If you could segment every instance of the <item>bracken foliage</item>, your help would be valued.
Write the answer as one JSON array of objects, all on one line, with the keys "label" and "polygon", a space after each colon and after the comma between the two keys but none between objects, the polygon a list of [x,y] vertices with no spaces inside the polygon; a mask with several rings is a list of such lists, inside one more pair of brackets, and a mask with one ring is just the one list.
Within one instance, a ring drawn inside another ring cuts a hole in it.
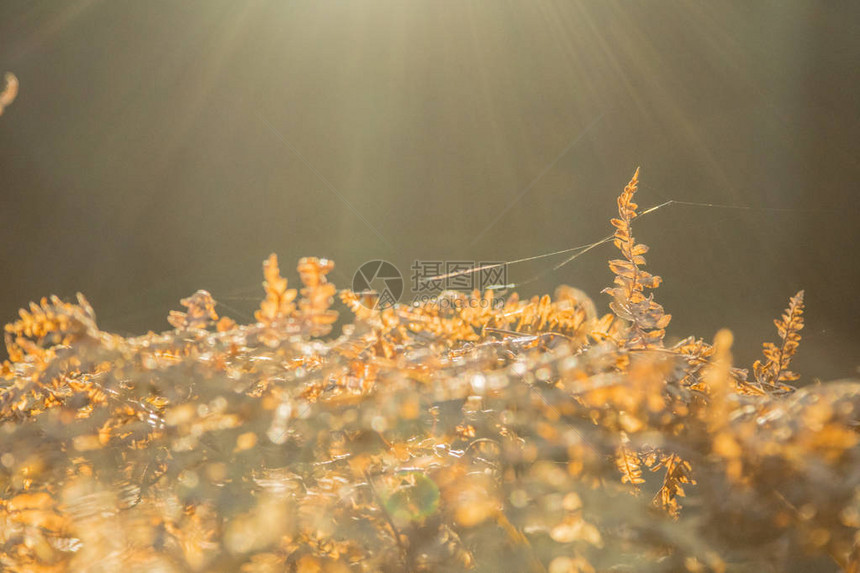
[{"label": "bracken foliage", "polygon": [[[0,371],[0,569],[13,572],[114,571],[337,572],[344,571],[787,571],[793,568],[858,570],[860,562],[859,383],[846,381],[796,388],[786,384],[798,378],[787,369],[800,341],[802,293],[795,296],[777,326],[781,342],[765,345],[765,361],[754,364],[752,381],[731,363],[732,334],[721,330],[712,344],[691,336],[667,347],[664,334],[670,318],[652,298],[660,279],[643,270],[646,247],[632,238],[638,170],[618,200],[619,217],[612,221],[621,258],[613,261],[612,313],[600,316],[584,292],[561,286],[553,296],[496,300],[496,294],[447,292],[441,302],[379,310],[365,305],[364,295],[337,289],[326,279],[333,262],[309,257],[298,262],[300,289],[289,289],[273,254],[264,264],[264,297],[251,325],[218,316],[216,299],[200,290],[167,316],[173,330],[128,338],[102,331],[84,296],[72,304],[53,297],[32,305],[4,329],[9,358]],[[333,337],[340,302],[355,319]]]}]

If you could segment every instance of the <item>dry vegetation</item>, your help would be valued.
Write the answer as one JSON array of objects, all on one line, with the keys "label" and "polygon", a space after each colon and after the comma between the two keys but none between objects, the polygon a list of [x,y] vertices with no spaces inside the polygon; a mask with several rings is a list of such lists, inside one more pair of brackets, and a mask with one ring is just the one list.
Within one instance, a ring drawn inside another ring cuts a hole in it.
[{"label": "dry vegetation", "polygon": [[[216,301],[203,290],[182,301],[186,311],[169,313],[173,330],[129,339],[100,330],[85,298],[69,304],[54,297],[33,305],[5,330],[9,359],[0,369],[0,562],[4,571],[500,571],[785,571],[802,562],[857,572],[860,561],[860,452],[857,429],[860,383],[840,382],[795,389],[789,367],[803,328],[803,292],[795,295],[777,325],[778,342],[764,344],[764,358],[747,371],[732,367],[732,334],[722,330],[711,343],[691,337],[669,347],[663,341],[670,318],[652,296],[661,279],[643,270],[647,247],[632,238],[638,171],[619,198],[614,242],[622,257],[612,261],[611,314],[597,315],[594,304],[575,289],[560,286],[554,297],[508,298],[500,309],[433,305],[370,310],[349,290],[338,295],[355,316],[339,337],[331,336],[336,288],[325,279],[333,263],[308,257],[298,264],[302,289],[289,289],[274,255],[264,263],[265,297],[252,325],[217,317]],[[494,296],[446,292],[453,300]]]}]

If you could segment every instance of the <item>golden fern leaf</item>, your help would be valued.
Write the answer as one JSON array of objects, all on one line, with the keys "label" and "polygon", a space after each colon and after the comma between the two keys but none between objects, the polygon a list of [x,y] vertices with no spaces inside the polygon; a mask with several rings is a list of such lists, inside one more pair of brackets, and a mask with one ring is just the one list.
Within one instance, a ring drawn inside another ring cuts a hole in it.
[{"label": "golden fern leaf", "polygon": [[621,483],[629,483],[633,486],[635,493],[639,491],[638,486],[646,481],[642,477],[641,464],[640,459],[638,454],[629,448],[628,443],[630,441],[625,438],[616,450],[615,462],[617,467],[621,474]]},{"label": "golden fern leaf", "polygon": [[647,245],[636,243],[632,233],[632,221],[637,215],[636,210],[638,206],[634,201],[634,196],[638,186],[639,168],[617,199],[619,217],[610,220],[615,230],[613,243],[621,252],[624,258],[609,261],[609,267],[615,275],[615,286],[602,291],[613,296],[610,307],[617,316],[631,323],[631,328],[627,335],[626,344],[628,348],[647,348],[662,347],[666,327],[671,319],[671,315],[665,314],[662,306],[655,302],[652,295],[645,296],[644,289],[656,289],[660,284],[662,279],[641,269],[646,263],[644,255],[648,250]]},{"label": "golden fern leaf", "polygon": [[693,485],[697,482],[691,477],[692,469],[691,464],[673,453],[662,455],[659,461],[651,468],[653,472],[665,466],[666,470],[663,483],[653,500],[654,505],[661,507],[674,519],[679,518],[681,506],[678,501],[677,497],[685,497],[684,485]]},{"label": "golden fern leaf", "polygon": [[338,313],[330,309],[336,289],[335,285],[328,282],[326,276],[334,267],[334,262],[328,259],[321,259],[314,257],[307,257],[300,259],[297,268],[304,286],[301,290],[302,298],[299,302],[300,316],[311,325],[311,335],[320,336],[327,334],[331,331],[331,325],[338,319]]},{"label": "golden fern leaf", "polygon": [[269,323],[280,317],[292,315],[295,309],[293,302],[297,294],[296,289],[287,289],[287,280],[280,275],[277,256],[273,253],[264,261],[263,266],[265,280],[263,284],[267,297],[261,302],[260,309],[255,312],[255,319],[261,322]]},{"label": "golden fern leaf", "polygon": [[174,311],[170,311],[168,318],[168,322],[176,328],[181,330],[188,329],[205,329],[211,324],[219,318],[215,310],[214,310],[216,303],[209,292],[201,289],[196,292],[190,297],[181,299],[180,303],[187,308],[187,312]]},{"label": "golden fern leaf", "polygon": [[74,340],[99,334],[95,321],[95,313],[84,296],[78,292],[76,304],[63,302],[56,296],[41,299],[39,304],[31,302],[28,309],[19,309],[19,319],[4,326],[5,342],[10,359],[14,362],[23,360],[26,355],[44,356],[46,349],[56,345],[66,345]]},{"label": "golden fern leaf", "polygon": [[694,390],[705,391],[702,382],[702,372],[709,361],[714,352],[714,347],[702,340],[691,336],[682,340],[674,345],[671,349],[687,364],[683,376],[679,382],[681,386],[690,388]]},{"label": "golden fern leaf", "polygon": [[780,319],[773,320],[782,342],[779,346],[769,342],[763,343],[763,352],[765,361],[756,361],[753,366],[753,371],[756,379],[761,385],[776,386],[781,382],[787,382],[797,380],[800,376],[796,373],[788,370],[791,360],[796,353],[801,339],[800,331],[804,326],[803,314],[804,308],[804,291],[800,290],[795,296],[791,297],[788,307]]}]

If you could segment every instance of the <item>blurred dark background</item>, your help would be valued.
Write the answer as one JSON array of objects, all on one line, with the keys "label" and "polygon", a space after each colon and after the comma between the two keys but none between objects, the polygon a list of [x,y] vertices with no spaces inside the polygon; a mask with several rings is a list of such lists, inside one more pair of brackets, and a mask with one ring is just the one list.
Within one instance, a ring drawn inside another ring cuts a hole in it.
[{"label": "blurred dark background", "polygon": [[[0,322],[12,321],[17,308],[44,295],[84,292],[95,306],[102,328],[126,334],[167,329],[166,315],[183,297],[202,287],[231,307],[224,312],[244,321],[262,295],[260,263],[272,251],[279,253],[285,276],[296,284],[295,261],[303,255],[335,258],[334,283],[349,287],[354,270],[367,259],[387,258],[408,275],[413,260],[510,260],[588,243],[609,234],[616,197],[638,165],[642,168],[639,204],[645,208],[669,199],[755,207],[749,210],[672,206],[644,218],[636,225],[636,237],[652,247],[648,267],[666,280],[655,296],[675,316],[669,334],[711,336],[722,325],[735,331],[737,360],[747,365],[776,334],[772,322],[798,289],[806,289],[809,312],[796,368],[809,380],[854,376],[860,363],[860,229],[856,199],[860,174],[860,3],[785,0],[728,2],[363,0],[335,2],[200,0],[4,0],[0,5],[0,72],[13,71],[21,81],[19,97],[0,120]],[[526,295],[549,292],[560,282],[579,286],[605,308],[612,245],[606,245],[522,288]],[[523,281],[552,266],[562,258],[510,267],[508,280]]]}]

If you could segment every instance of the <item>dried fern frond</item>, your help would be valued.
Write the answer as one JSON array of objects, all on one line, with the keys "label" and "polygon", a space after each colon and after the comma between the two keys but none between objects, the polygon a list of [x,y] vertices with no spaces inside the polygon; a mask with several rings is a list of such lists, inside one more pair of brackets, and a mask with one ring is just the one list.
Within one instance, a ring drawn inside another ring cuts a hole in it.
[{"label": "dried fern frond", "polygon": [[629,447],[629,440],[624,436],[621,443],[616,449],[615,460],[616,466],[621,474],[621,482],[630,484],[634,487],[634,492],[639,493],[639,484],[646,483],[642,476],[641,463],[639,455]]},{"label": "dried fern frond", "polygon": [[665,467],[664,480],[653,501],[654,505],[661,507],[674,519],[679,518],[681,506],[678,501],[678,497],[685,497],[684,485],[695,485],[696,481],[692,477],[692,465],[674,453],[662,454],[660,460],[651,468],[653,472]]},{"label": "dried fern frond", "polygon": [[21,361],[27,356],[43,357],[48,348],[58,345],[66,345],[85,336],[95,336],[98,332],[95,322],[95,314],[84,295],[77,293],[78,304],[62,302],[58,297],[42,298],[39,304],[30,303],[29,310],[21,309],[19,313],[20,319],[5,325],[5,343],[11,361]]},{"label": "dried fern frond", "polygon": [[670,348],[686,363],[679,385],[698,391],[706,391],[702,381],[702,373],[714,352],[714,347],[703,340],[691,336],[680,341]]},{"label": "dried fern frond", "polygon": [[778,386],[780,382],[790,382],[800,378],[797,373],[788,370],[791,361],[797,351],[801,338],[800,331],[804,326],[803,314],[804,308],[804,291],[802,290],[791,298],[788,307],[780,319],[775,319],[774,323],[778,331],[781,341],[779,346],[773,343],[767,342],[763,344],[763,352],[765,361],[756,361],[753,366],[753,370],[756,380],[761,384],[768,386]]},{"label": "dried fern frond", "polygon": [[294,289],[287,289],[287,279],[281,277],[279,269],[277,256],[273,252],[263,264],[263,268],[265,280],[263,284],[266,294],[266,298],[261,304],[259,310],[255,312],[255,319],[264,323],[269,323],[280,317],[287,317],[293,315],[295,308],[294,301],[298,292]]},{"label": "dried fern frond", "polygon": [[168,318],[168,322],[176,328],[181,330],[188,329],[204,329],[219,319],[218,315],[215,310],[216,303],[209,292],[201,289],[196,292],[190,297],[181,299],[180,303],[187,308],[187,312],[174,311],[170,311]]},{"label": "dried fern frond", "polygon": [[635,349],[662,347],[665,330],[671,319],[671,315],[665,314],[663,308],[653,300],[653,295],[644,295],[645,289],[655,289],[661,284],[661,278],[641,269],[646,263],[644,255],[648,250],[647,245],[636,243],[632,233],[632,221],[637,215],[634,199],[638,184],[639,168],[617,200],[619,217],[610,220],[615,229],[613,244],[621,251],[624,258],[609,261],[609,267],[615,275],[614,282],[616,286],[603,290],[615,299],[609,305],[617,316],[632,323],[626,339],[626,347]]},{"label": "dried fern frond", "polygon": [[331,325],[338,319],[338,313],[330,309],[336,289],[335,285],[329,283],[326,276],[334,267],[334,262],[328,259],[320,259],[312,256],[300,259],[297,268],[304,286],[301,290],[302,298],[299,302],[299,316],[311,324],[314,337],[328,334],[331,330]]}]

